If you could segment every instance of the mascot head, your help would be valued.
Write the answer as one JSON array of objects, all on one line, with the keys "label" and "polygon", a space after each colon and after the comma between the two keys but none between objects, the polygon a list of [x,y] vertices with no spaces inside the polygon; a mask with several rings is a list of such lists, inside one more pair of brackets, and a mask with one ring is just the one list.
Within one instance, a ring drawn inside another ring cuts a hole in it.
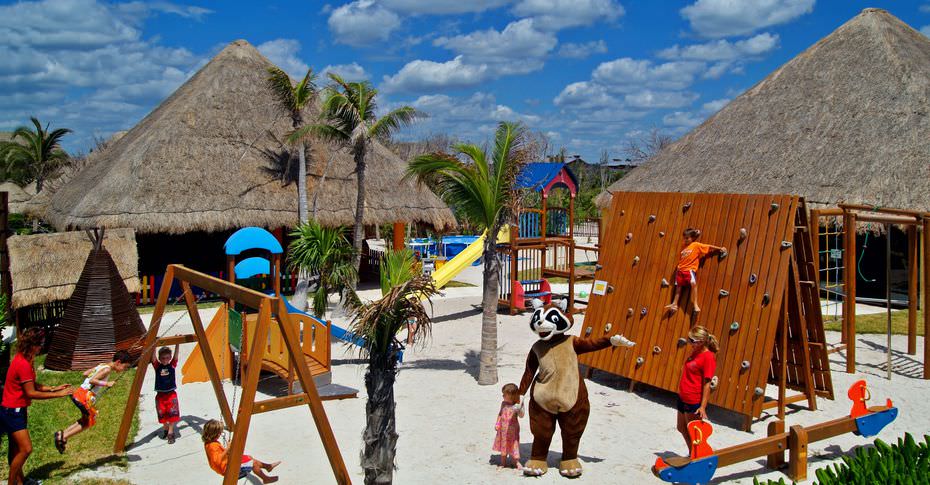
[{"label": "mascot head", "polygon": [[562,300],[555,305],[544,306],[541,300],[535,299],[532,301],[535,309],[530,322],[530,327],[534,332],[538,334],[541,340],[549,340],[554,336],[566,333],[572,326],[573,322],[564,312],[567,306],[567,301]]}]

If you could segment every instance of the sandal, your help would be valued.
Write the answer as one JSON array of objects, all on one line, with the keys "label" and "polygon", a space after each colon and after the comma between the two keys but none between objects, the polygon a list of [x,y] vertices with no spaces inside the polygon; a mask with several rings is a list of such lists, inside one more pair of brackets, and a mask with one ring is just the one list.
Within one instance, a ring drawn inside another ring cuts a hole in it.
[{"label": "sandal", "polygon": [[169,433],[167,439],[168,444],[174,444],[176,440],[176,437],[174,433]]},{"label": "sandal", "polygon": [[54,432],[54,438],[55,446],[59,453],[62,454],[65,452],[66,442],[64,439],[62,430]]}]

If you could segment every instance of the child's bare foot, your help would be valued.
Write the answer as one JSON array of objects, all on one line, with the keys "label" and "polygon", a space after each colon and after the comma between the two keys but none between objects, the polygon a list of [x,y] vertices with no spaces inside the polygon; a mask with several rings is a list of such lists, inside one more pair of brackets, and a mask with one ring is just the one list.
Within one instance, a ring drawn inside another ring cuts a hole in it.
[{"label": "child's bare foot", "polygon": [[281,464],[281,461],[277,461],[272,463],[266,464],[267,466],[267,471],[273,471],[277,466]]},{"label": "child's bare foot", "polygon": [[276,476],[267,476],[261,479],[263,484],[273,483],[278,481],[280,479]]},{"label": "child's bare foot", "polygon": [[673,314],[678,311],[678,306],[675,304],[670,304],[665,306],[665,310],[667,314]]},{"label": "child's bare foot", "polygon": [[701,308],[696,304],[694,304],[693,311],[693,313],[697,314],[701,312]]}]

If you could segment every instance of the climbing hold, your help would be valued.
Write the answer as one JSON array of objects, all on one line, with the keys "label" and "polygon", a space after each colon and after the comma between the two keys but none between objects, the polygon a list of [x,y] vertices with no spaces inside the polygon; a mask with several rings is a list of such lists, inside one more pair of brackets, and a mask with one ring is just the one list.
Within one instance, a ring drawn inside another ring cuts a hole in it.
[{"label": "climbing hold", "polygon": [[778,210],[779,208],[779,204],[774,202],[770,204],[770,212],[773,212]]},{"label": "climbing hold", "polygon": [[722,297],[727,297],[729,294],[728,290],[722,289],[719,292],[719,296]]},{"label": "climbing hold", "polygon": [[741,368],[744,370],[749,369],[750,365],[751,365],[749,361],[745,361],[745,360],[741,362]]},{"label": "climbing hold", "polygon": [[614,288],[612,285],[608,285],[606,290],[608,294],[611,293],[613,293],[614,289]]},{"label": "climbing hold", "polygon": [[663,237],[665,236],[665,232],[661,231],[659,233],[659,237]]},{"label": "climbing hold", "polygon": [[757,281],[757,275],[754,273],[752,273],[749,278],[749,284],[752,285],[756,283]]},{"label": "climbing hold", "polygon": [[692,202],[689,201],[684,204],[682,209],[683,211],[687,211],[692,206]]},{"label": "climbing hold", "polygon": [[781,244],[781,248],[784,249],[790,248],[792,247],[792,243],[788,241],[782,241]]},{"label": "climbing hold", "polygon": [[628,307],[627,314],[628,316],[632,316],[634,314],[634,310],[631,306],[629,309]]},{"label": "climbing hold", "polygon": [[625,238],[625,242],[627,242],[627,243],[631,241],[633,237],[633,234],[630,232],[629,234],[628,232]]},{"label": "climbing hold", "polygon": [[646,307],[642,307],[640,312],[641,314],[641,316],[646,316],[648,312]]},{"label": "climbing hold", "polygon": [[633,259],[633,265],[635,265],[640,261],[640,257],[639,256],[635,256]]},{"label": "climbing hold", "polygon": [[661,353],[661,348],[658,346],[654,346],[653,348],[653,352],[654,354],[658,354]]},{"label": "climbing hold", "polygon": [[688,340],[686,338],[682,337],[683,338],[679,338],[677,342],[679,347],[686,345],[688,342]]},{"label": "climbing hold", "polygon": [[670,284],[667,279],[663,278],[661,281],[661,287],[666,287],[670,286]]},{"label": "climbing hold", "polygon": [[769,304],[770,300],[770,295],[767,293],[765,293],[762,298],[762,305],[765,306]]},{"label": "climbing hold", "polygon": [[585,337],[587,337],[591,334],[593,329],[590,326],[586,328],[585,333]]},{"label": "climbing hold", "polygon": [[741,242],[747,238],[748,236],[748,232],[746,228],[740,228],[739,233],[739,241]]},{"label": "climbing hold", "polygon": [[636,360],[636,365],[639,366],[643,364],[645,360],[643,357],[638,357]]},{"label": "climbing hold", "polygon": [[648,222],[654,222],[656,220],[656,216],[654,214],[650,214],[648,218]]},{"label": "climbing hold", "polygon": [[728,252],[724,247],[718,254],[718,260],[721,260],[727,257],[728,256]]},{"label": "climbing hold", "polygon": [[588,298],[589,294],[587,291],[583,290],[579,292],[579,297],[583,299],[586,298]]},{"label": "climbing hold", "polygon": [[754,394],[757,396],[761,396],[764,394],[764,390],[762,388],[758,387],[756,387],[754,391]]},{"label": "climbing hold", "polygon": [[620,213],[621,216],[625,215],[625,210],[621,210]]},{"label": "climbing hold", "polygon": [[604,333],[608,333],[612,327],[612,324],[608,322],[605,326],[604,331]]},{"label": "climbing hold", "polygon": [[719,383],[719,379],[717,375],[713,376],[710,382],[710,385],[711,389],[716,389]]},{"label": "climbing hold", "polygon": [[739,322],[734,321],[734,322],[731,323],[730,328],[731,331],[736,331],[738,330],[740,326]]}]

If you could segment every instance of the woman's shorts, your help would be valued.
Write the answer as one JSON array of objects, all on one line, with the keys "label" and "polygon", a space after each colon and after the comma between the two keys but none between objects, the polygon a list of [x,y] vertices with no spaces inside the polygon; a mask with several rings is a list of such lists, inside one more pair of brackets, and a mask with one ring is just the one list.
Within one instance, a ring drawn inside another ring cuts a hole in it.
[{"label": "woman's shorts", "polygon": [[28,407],[12,408],[0,407],[0,431],[7,433],[13,433],[22,430],[27,429],[27,414]]},{"label": "woman's shorts", "polygon": [[676,405],[678,412],[688,414],[695,414],[700,407],[700,403],[692,404],[686,403],[679,397]]}]

